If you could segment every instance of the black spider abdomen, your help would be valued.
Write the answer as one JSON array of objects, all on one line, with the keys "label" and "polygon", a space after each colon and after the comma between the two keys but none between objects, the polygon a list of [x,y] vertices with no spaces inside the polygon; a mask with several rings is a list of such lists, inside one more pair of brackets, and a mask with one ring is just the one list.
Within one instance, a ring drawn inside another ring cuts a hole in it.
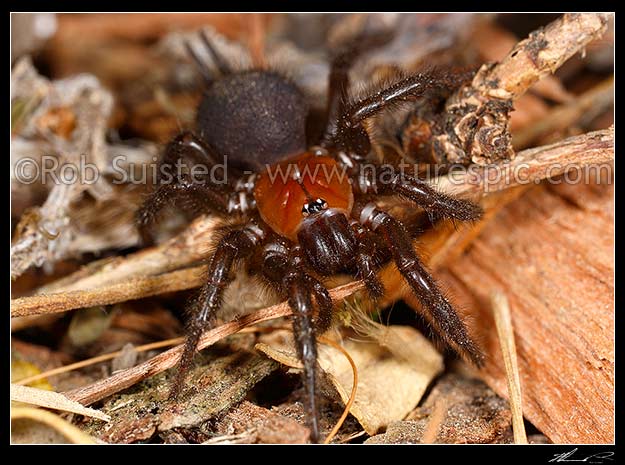
[{"label": "black spider abdomen", "polygon": [[239,170],[256,172],[285,158],[303,152],[306,147],[305,125],[308,108],[305,98],[296,85],[277,73],[270,71],[250,71],[225,76],[212,84],[205,93],[197,114],[197,129],[201,138],[222,156],[227,157],[228,166]]}]

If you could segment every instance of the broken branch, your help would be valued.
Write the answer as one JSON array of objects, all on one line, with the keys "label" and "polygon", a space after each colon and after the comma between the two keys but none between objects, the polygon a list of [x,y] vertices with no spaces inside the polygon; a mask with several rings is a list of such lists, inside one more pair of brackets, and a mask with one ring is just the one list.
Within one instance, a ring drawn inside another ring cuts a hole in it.
[{"label": "broken branch", "polygon": [[[473,87],[480,88],[486,95],[500,99],[516,99],[524,93],[536,82],[544,76],[554,73],[562,64],[593,40],[599,37],[606,31],[610,14],[565,14],[543,29],[539,29],[531,33],[528,38],[518,43],[500,63],[494,66],[484,65],[472,82]],[[487,83],[497,83],[496,89]]]}]

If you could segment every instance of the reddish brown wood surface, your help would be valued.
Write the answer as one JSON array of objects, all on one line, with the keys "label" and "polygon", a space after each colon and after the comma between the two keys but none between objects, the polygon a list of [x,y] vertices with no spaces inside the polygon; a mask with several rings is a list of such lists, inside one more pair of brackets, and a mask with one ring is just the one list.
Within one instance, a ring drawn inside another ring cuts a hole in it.
[{"label": "reddish brown wood surface", "polygon": [[458,303],[471,320],[471,325],[489,356],[482,376],[495,391],[507,398],[506,379],[489,297],[493,290],[502,289],[509,298],[516,340],[525,417],[556,443],[611,443],[614,439],[614,187],[606,182],[602,184],[552,185],[541,183],[504,208],[473,243],[465,254],[437,273],[437,277],[455,296]]}]

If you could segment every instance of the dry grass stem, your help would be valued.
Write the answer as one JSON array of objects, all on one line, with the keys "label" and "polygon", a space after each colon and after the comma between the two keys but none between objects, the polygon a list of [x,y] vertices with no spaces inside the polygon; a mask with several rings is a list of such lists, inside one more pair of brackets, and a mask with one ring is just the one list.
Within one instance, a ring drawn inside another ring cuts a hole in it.
[{"label": "dry grass stem", "polygon": [[503,356],[508,385],[508,389],[512,415],[512,423],[515,444],[526,444],[528,443],[523,420],[521,390],[513,328],[508,300],[502,292],[498,291],[491,294],[491,300],[499,339]]},{"label": "dry grass stem", "polygon": [[[105,354],[56,368],[25,378],[15,381],[14,384],[19,385],[27,385],[35,381],[75,370],[113,359],[122,354],[122,350],[106,354]],[[184,338],[180,337],[138,346],[133,349],[137,352],[141,352],[184,343]]]},{"label": "dry grass stem", "polygon": [[50,294],[45,294],[11,300],[11,317],[17,317],[63,312],[74,309],[90,307],[100,305],[107,305],[142,298],[165,293],[199,287],[203,282],[202,277],[206,267],[200,266],[152,277],[136,278],[117,284],[81,291],[73,291]]}]

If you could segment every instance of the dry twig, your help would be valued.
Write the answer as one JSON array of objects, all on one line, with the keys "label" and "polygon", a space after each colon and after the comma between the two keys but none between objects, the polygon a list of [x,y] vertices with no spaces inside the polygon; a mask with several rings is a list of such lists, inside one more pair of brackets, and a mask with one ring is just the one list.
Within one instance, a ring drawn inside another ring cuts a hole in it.
[{"label": "dry twig", "polygon": [[200,266],[152,277],[135,278],[128,281],[103,287],[81,291],[73,291],[50,294],[45,294],[22,298],[14,299],[11,306],[11,317],[18,317],[63,312],[73,309],[90,307],[100,305],[107,305],[142,298],[154,295],[194,288],[202,284],[202,277],[206,267]]},{"label": "dry twig", "polygon": [[[501,61],[516,47],[518,39],[514,34],[503,27],[491,22],[484,22],[474,29],[472,37],[475,45],[487,62]],[[531,91],[541,97],[562,103],[570,101],[574,96],[565,89],[561,82],[556,76],[548,75],[544,76],[532,86]]]},{"label": "dry twig", "polygon": [[443,154],[447,163],[473,163],[485,165],[501,160],[508,160],[514,158],[508,127],[509,113],[512,109],[512,102],[527,91],[529,87],[544,76],[557,70],[563,63],[593,40],[601,36],[607,28],[609,14],[566,14],[544,28],[535,31],[526,39],[518,43],[500,63],[482,65],[470,85],[462,87],[447,101],[445,113],[449,117],[444,126],[451,129],[433,137],[432,147]]},{"label": "dry twig", "polygon": [[437,178],[436,186],[442,191],[468,197],[477,197],[519,185],[528,184],[536,184],[543,179],[558,176],[572,169],[579,169],[587,166],[611,163],[614,159],[614,126],[610,128],[568,138],[553,144],[525,150],[518,153],[514,160],[463,172],[457,177],[453,173],[448,176]]}]

